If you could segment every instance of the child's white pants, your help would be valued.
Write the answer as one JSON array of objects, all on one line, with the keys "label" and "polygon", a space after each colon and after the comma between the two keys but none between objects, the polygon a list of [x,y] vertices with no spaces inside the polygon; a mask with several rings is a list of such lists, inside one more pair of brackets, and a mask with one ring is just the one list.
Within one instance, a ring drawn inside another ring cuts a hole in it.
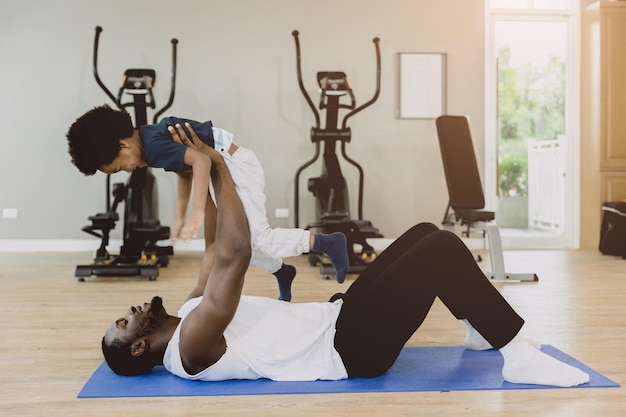
[{"label": "child's white pants", "polygon": [[271,228],[268,221],[265,207],[266,199],[264,192],[265,181],[263,170],[256,156],[252,150],[240,146],[232,156],[226,152],[221,153],[229,169],[248,220],[251,236],[252,255],[250,265],[257,267],[269,273],[275,273],[282,265],[282,257],[296,256],[311,251],[309,243],[310,231],[302,229]]}]

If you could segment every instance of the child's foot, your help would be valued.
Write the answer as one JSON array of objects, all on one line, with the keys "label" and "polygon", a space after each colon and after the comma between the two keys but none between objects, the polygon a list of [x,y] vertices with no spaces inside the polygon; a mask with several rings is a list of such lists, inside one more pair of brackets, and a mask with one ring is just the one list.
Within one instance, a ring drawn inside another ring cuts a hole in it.
[{"label": "child's foot", "polygon": [[537,349],[528,342],[517,337],[500,350],[504,358],[504,365],[502,371],[503,378],[508,382],[514,383],[548,385],[564,387],[571,387],[589,382],[589,375],[579,369],[564,363],[544,353]]},{"label": "child's foot", "polygon": [[277,278],[279,290],[279,300],[290,302],[292,296],[291,291],[291,285],[294,278],[296,274],[296,269],[294,266],[283,263],[280,269],[272,274]]},{"label": "child's foot", "polygon": [[349,266],[349,262],[347,250],[347,240],[344,234],[340,232],[335,232],[330,234],[315,234],[314,241],[313,250],[317,252],[321,252],[328,256],[335,270],[335,277],[338,283],[343,283]]}]

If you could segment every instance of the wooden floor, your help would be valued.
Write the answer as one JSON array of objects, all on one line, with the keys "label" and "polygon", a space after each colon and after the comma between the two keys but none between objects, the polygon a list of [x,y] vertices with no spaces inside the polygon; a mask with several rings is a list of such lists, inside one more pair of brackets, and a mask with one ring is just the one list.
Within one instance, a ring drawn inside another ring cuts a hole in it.
[{"label": "wooden floor", "polygon": [[[75,265],[89,262],[90,253],[0,253],[0,415],[17,417],[42,416],[46,417],[147,415],[154,416],[316,416],[331,417],[354,416],[443,416],[476,415],[597,417],[625,415],[626,388],[578,389],[551,389],[516,391],[494,391],[343,394],[115,399],[77,399],[77,395],[91,374],[101,362],[100,340],[108,324],[132,304],[148,301],[153,295],[161,295],[170,313],[174,314],[195,282],[200,253],[179,251],[171,260],[170,266],[162,269],[157,281],[128,278],[101,278],[78,282],[73,276]],[[509,272],[537,272],[540,282],[495,284],[519,313],[527,319],[526,334],[543,343],[552,344],[622,385],[626,384],[626,260],[603,256],[595,252],[567,251],[514,251],[504,254]],[[464,326],[453,318],[438,301],[426,321],[408,345],[459,345],[463,343]],[[304,256],[290,259],[298,268],[299,274],[294,286],[294,302],[324,300],[350,283],[355,277],[349,277],[343,285],[320,278],[317,268],[309,267]],[[250,270],[244,293],[277,297],[274,278],[257,270]]]}]

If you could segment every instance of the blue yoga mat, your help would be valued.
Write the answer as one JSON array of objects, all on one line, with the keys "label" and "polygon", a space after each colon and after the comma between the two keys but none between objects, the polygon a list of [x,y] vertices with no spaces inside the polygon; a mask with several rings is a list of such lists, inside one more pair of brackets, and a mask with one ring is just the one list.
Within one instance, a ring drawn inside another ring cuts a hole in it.
[{"label": "blue yoga mat", "polygon": [[[218,382],[189,381],[170,374],[162,367],[156,367],[151,374],[133,377],[118,376],[103,362],[93,374],[78,395],[79,398],[146,397],[175,396],[216,396],[239,395],[338,393],[377,392],[457,391],[478,390],[509,390],[555,388],[551,386],[516,384],[505,382],[500,374],[503,362],[500,352],[494,350],[486,351],[470,351],[458,346],[443,346],[441,347],[412,347],[404,348],[393,367],[384,375],[371,379],[357,378],[335,381],[287,382],[278,382],[264,379],[258,380],[234,380]],[[620,387],[620,385],[586,366],[572,357],[549,345],[543,345],[542,351],[590,374],[590,382],[574,388]]]}]

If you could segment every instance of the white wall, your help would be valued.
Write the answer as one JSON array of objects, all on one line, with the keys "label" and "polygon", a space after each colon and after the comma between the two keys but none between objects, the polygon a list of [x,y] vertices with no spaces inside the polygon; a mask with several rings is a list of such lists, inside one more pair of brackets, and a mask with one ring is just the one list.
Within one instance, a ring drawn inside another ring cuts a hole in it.
[{"label": "white wall", "polygon": [[[299,90],[295,70],[295,49],[291,31],[300,30],[304,82],[314,101],[318,100],[315,73],[320,70],[337,70],[347,72],[359,104],[369,100],[375,88],[375,58],[372,38],[381,37],[382,81],[380,98],[374,105],[349,120],[353,135],[347,154],[362,164],[365,171],[364,215],[388,237],[395,237],[418,220],[440,223],[448,199],[433,120],[402,120],[396,118],[398,81],[397,52],[444,52],[448,54],[448,114],[470,115],[477,156],[482,167],[484,95],[484,0],[392,0],[380,1],[344,0],[176,0],[119,0],[97,1],[75,0],[0,0],[0,119],[2,130],[0,160],[0,208],[18,208],[18,219],[0,219],[0,239],[90,239],[79,229],[104,206],[104,174],[84,178],[70,162],[64,133],[75,118],[94,106],[110,102],[93,80],[91,66],[95,25],[102,25],[99,60],[100,77],[115,92],[125,68],[152,67],[158,72],[155,91],[158,108],[167,102],[171,56],[170,38],[178,38],[178,78],[175,103],[167,114],[202,120],[211,119],[215,125],[234,131],[237,143],[254,149],[266,171],[267,212],[272,226],[292,226],[294,177],[296,169],[314,153],[308,134],[314,119]],[[157,171],[162,224],[171,224],[175,195],[175,175]],[[306,179],[321,173],[319,163],[303,172],[300,185],[301,224],[314,220],[313,198],[306,188]],[[355,217],[357,196],[356,171],[343,164],[344,174],[348,178]],[[286,207],[292,211],[289,219],[274,219],[274,209]],[[122,181],[125,174],[115,174],[113,181]]]}]

